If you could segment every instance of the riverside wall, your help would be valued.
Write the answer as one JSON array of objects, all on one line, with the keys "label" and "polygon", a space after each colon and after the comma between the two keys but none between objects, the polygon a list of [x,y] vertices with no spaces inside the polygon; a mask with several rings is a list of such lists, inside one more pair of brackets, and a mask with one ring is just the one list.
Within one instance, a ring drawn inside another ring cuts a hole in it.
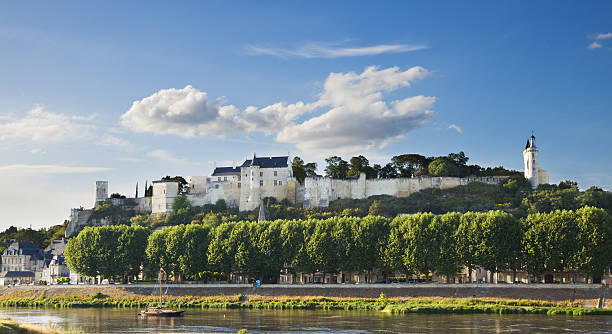
[{"label": "riverside wall", "polygon": [[[548,284],[517,285],[473,284],[379,284],[351,285],[339,284],[317,285],[265,285],[258,287],[242,284],[169,284],[166,293],[173,296],[225,296],[246,295],[270,297],[338,297],[361,298],[378,298],[382,292],[389,297],[416,298],[420,297],[467,298],[492,298],[525,299],[552,301],[571,301],[578,302],[586,306],[597,306],[603,296],[605,300],[605,307],[612,307],[612,287],[593,284],[568,285]],[[98,292],[111,297],[149,296],[157,294],[159,286],[152,284],[132,284],[128,285],[71,285],[4,287],[0,287],[0,299],[18,296],[34,298],[39,297],[79,297],[92,295]]]}]

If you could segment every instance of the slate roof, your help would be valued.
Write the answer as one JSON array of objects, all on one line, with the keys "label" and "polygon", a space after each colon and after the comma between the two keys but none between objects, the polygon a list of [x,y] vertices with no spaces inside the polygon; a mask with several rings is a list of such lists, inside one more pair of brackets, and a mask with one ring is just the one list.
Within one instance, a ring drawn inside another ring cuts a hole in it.
[{"label": "slate roof", "polygon": [[34,277],[35,275],[33,272],[29,271],[9,271],[3,274],[5,275],[1,276],[5,278],[14,277]]},{"label": "slate roof", "polygon": [[235,175],[233,174],[239,175],[240,173],[240,167],[232,168],[234,167],[216,167],[213,173],[212,172],[212,176],[223,175],[230,175],[228,174]]},{"label": "slate roof", "polygon": [[51,257],[55,255],[62,255],[64,252],[67,244],[67,240],[63,238],[57,240],[53,240],[45,250],[45,254],[46,253],[51,255]]},{"label": "slate roof", "polygon": [[[43,252],[38,246],[31,242],[22,242],[14,241],[7,247],[3,253],[3,255],[29,255],[33,258],[38,259],[43,259]],[[21,251],[21,254],[18,253]]]},{"label": "slate roof", "polygon": [[288,156],[280,156],[278,157],[256,157],[253,159],[246,160],[240,167],[258,166],[261,168],[284,168],[288,167]]}]

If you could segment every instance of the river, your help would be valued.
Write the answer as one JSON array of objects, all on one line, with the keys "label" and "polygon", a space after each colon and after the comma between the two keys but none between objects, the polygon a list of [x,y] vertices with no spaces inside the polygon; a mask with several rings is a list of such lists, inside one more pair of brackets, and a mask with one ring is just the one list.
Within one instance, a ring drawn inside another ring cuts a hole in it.
[{"label": "river", "polygon": [[0,317],[10,317],[17,321],[46,325],[51,324],[64,328],[79,328],[88,333],[232,333],[244,328],[250,333],[452,333],[612,333],[612,316],[575,316],[513,315],[494,315],[478,314],[474,315],[422,314],[394,315],[376,312],[338,311],[216,310],[188,309],[183,318],[141,318],[136,315],[139,310],[133,309],[86,308],[82,309],[54,309],[0,308]]}]

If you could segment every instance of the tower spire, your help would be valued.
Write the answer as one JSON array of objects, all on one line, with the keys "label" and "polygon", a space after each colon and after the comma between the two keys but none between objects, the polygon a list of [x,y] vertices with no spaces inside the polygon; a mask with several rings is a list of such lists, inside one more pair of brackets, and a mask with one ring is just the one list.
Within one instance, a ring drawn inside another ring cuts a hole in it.
[{"label": "tower spire", "polygon": [[137,180],[136,185],[135,198],[138,198],[138,182]]}]

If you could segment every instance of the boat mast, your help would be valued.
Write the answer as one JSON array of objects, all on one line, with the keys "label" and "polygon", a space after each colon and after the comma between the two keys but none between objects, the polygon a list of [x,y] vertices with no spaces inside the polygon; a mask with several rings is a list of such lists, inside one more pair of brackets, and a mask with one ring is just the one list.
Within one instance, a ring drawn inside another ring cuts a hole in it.
[{"label": "boat mast", "polygon": [[159,307],[161,308],[163,304],[162,295],[162,272],[164,272],[163,268],[161,268],[159,275],[160,292],[160,302]]}]

